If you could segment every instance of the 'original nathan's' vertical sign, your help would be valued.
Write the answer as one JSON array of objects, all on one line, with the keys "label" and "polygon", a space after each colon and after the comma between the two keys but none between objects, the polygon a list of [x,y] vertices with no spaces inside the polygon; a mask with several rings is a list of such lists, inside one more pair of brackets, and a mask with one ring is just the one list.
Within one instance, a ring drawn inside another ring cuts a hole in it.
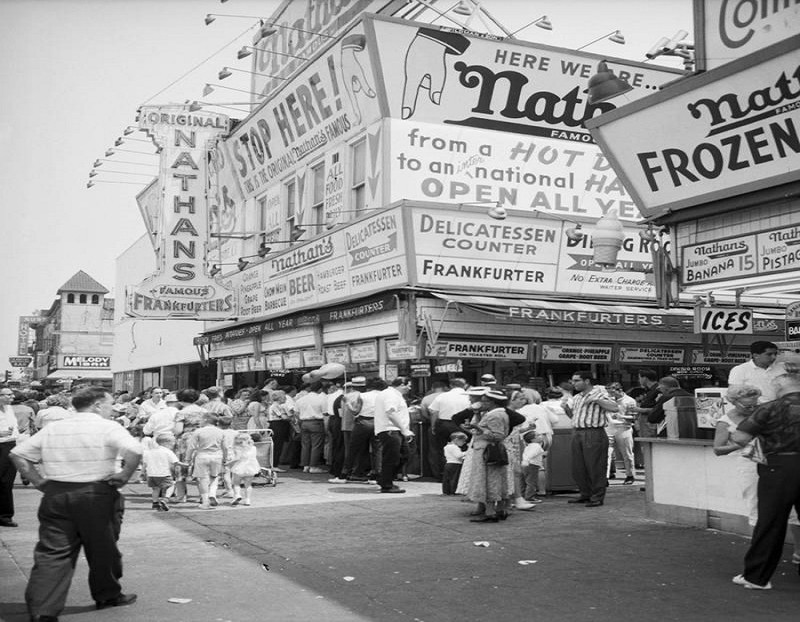
[{"label": "'original nathan's' vertical sign", "polygon": [[157,234],[160,242],[157,246],[157,271],[137,286],[128,286],[126,293],[126,314],[143,319],[193,319],[209,321],[229,319],[235,312],[235,297],[233,292],[207,274],[206,265],[209,230],[208,190],[209,182],[208,156],[218,136],[229,132],[229,120],[227,116],[204,112],[190,112],[185,106],[155,106],[141,108],[139,118],[139,127],[145,129],[161,151],[159,182],[161,198],[161,216]]}]

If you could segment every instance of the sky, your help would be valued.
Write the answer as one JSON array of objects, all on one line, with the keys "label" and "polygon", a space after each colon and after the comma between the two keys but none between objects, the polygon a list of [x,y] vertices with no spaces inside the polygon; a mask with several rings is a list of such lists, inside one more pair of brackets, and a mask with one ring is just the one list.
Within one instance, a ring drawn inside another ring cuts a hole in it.
[{"label": "sky", "polygon": [[[203,22],[207,13],[269,17],[281,3],[275,0],[121,0],[1,0],[0,7],[0,148],[3,156],[0,171],[0,220],[4,234],[0,249],[0,287],[0,370],[9,369],[8,356],[16,356],[18,317],[50,307],[60,286],[81,269],[105,286],[122,305],[121,292],[114,292],[115,259],[145,232],[135,197],[156,171],[157,156],[119,151],[102,163],[93,188],[86,187],[94,161],[102,158],[127,126],[135,124],[136,108],[143,104],[167,104],[202,99],[223,103],[246,101],[247,95],[221,89],[204,99],[202,93],[205,83],[218,84],[217,74],[224,65],[248,71],[250,59],[236,60],[236,50],[249,42],[255,19],[221,17],[208,26]],[[623,46],[604,39],[585,49],[590,52],[641,61],[658,38],[671,36],[681,29],[693,34],[692,0],[483,0],[483,6],[511,32],[546,14],[553,25],[552,32],[531,26],[516,36],[535,42],[575,49],[619,28],[627,41]],[[117,149],[154,151],[137,131]],[[224,85],[247,90],[249,75],[236,71]],[[655,63],[680,69],[679,58],[658,58]],[[437,6],[447,10],[455,0],[439,0]],[[219,109],[240,119],[244,113]],[[435,23],[453,26],[440,18]]]}]

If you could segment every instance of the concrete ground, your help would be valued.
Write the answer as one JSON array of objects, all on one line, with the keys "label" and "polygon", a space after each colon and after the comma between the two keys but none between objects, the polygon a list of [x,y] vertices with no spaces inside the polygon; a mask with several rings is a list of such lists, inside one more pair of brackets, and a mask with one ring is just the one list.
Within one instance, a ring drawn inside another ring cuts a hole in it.
[{"label": "concrete ground", "polygon": [[[278,487],[256,487],[252,507],[230,507],[228,498],[214,511],[197,510],[195,504],[179,504],[164,514],[151,511],[148,488],[137,483],[126,488],[127,509],[120,543],[125,562],[124,590],[140,595],[133,606],[95,611],[88,591],[85,560],[80,559],[66,610],[61,615],[62,621],[227,621],[326,622],[393,621],[435,622],[537,619],[572,621],[712,620],[785,621],[800,619],[800,578],[787,550],[767,592],[749,591],[730,582],[740,570],[748,539],[733,535],[646,520],[641,482],[629,487],[613,482],[603,508],[566,504],[574,495],[554,495],[529,512],[515,512],[506,522],[481,524],[468,522],[472,506],[455,497],[442,497],[438,483],[420,480],[404,483],[405,495],[379,495],[376,485],[327,483],[327,476],[294,472],[280,476]],[[19,528],[0,528],[0,620],[27,621],[23,595],[36,538],[38,491],[18,485],[15,490]]]}]

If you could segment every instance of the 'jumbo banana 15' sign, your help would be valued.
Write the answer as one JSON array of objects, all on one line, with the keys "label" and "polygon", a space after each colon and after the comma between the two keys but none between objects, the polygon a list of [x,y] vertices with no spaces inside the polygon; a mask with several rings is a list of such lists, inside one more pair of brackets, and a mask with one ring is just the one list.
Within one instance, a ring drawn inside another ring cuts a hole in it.
[{"label": "'jumbo banana 15' sign", "polygon": [[171,319],[224,320],[234,315],[236,308],[234,293],[206,273],[209,230],[208,189],[209,185],[208,154],[215,144],[217,137],[229,131],[229,120],[227,116],[205,112],[190,112],[186,106],[152,106],[140,108],[139,127],[146,130],[160,150],[161,155],[158,182],[160,186],[161,216],[158,220],[157,271],[138,285],[126,288],[126,315],[144,319]]}]

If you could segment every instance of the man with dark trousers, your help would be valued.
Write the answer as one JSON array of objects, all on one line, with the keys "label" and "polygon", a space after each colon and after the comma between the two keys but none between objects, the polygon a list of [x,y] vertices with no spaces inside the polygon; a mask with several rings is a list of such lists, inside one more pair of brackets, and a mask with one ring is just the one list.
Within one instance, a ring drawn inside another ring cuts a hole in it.
[{"label": "man with dark trousers", "polygon": [[565,409],[571,417],[574,430],[572,441],[572,474],[580,493],[579,499],[570,499],[569,503],[585,504],[586,507],[597,507],[603,505],[608,482],[606,475],[609,444],[606,429],[608,412],[617,412],[619,408],[603,386],[594,386],[591,371],[578,371],[573,373],[571,380],[575,391],[572,405]]},{"label": "man with dark trousers", "polygon": [[2,387],[0,391],[0,527],[17,527],[17,523],[13,520],[14,512],[13,486],[17,472],[9,454],[15,446],[19,434],[18,421],[11,405],[14,398],[14,393],[10,388]]},{"label": "man with dark trousers", "polygon": [[392,381],[390,385],[379,392],[375,404],[374,431],[381,444],[381,470],[378,479],[381,493],[404,493],[405,491],[394,484],[394,478],[401,461],[401,450],[404,436],[407,439],[413,438],[414,434],[410,429],[410,420],[408,407],[405,400],[405,396],[410,389],[410,383],[408,377],[400,376]]},{"label": "man with dark trousers", "polygon": [[781,558],[789,515],[793,506],[800,514],[800,370],[795,369],[772,380],[778,398],[761,406],[747,419],[740,423],[732,438],[734,442],[743,446],[755,437],[759,438],[762,450],[766,458],[766,464],[758,464],[758,516],[749,548],[744,559],[744,572],[734,577],[733,582],[746,588],[764,590],[771,589],[770,580]]},{"label": "man with dark trousers", "polygon": [[[44,493],[39,508],[39,540],[34,551],[34,565],[31,571],[25,596],[31,620],[49,622],[55,621],[64,608],[76,561],[82,546],[89,566],[89,587],[97,609],[127,605],[136,601],[136,594],[123,594],[121,590],[122,562],[117,543],[120,533],[123,510],[123,500],[118,489],[126,484],[141,460],[141,445],[121,426],[110,419],[113,401],[111,395],[100,387],[90,387],[76,392],[71,401],[76,413],[69,418],[51,423],[35,435],[12,450],[11,456],[21,475]],[[117,457],[122,456],[122,469],[117,469]]]}]

